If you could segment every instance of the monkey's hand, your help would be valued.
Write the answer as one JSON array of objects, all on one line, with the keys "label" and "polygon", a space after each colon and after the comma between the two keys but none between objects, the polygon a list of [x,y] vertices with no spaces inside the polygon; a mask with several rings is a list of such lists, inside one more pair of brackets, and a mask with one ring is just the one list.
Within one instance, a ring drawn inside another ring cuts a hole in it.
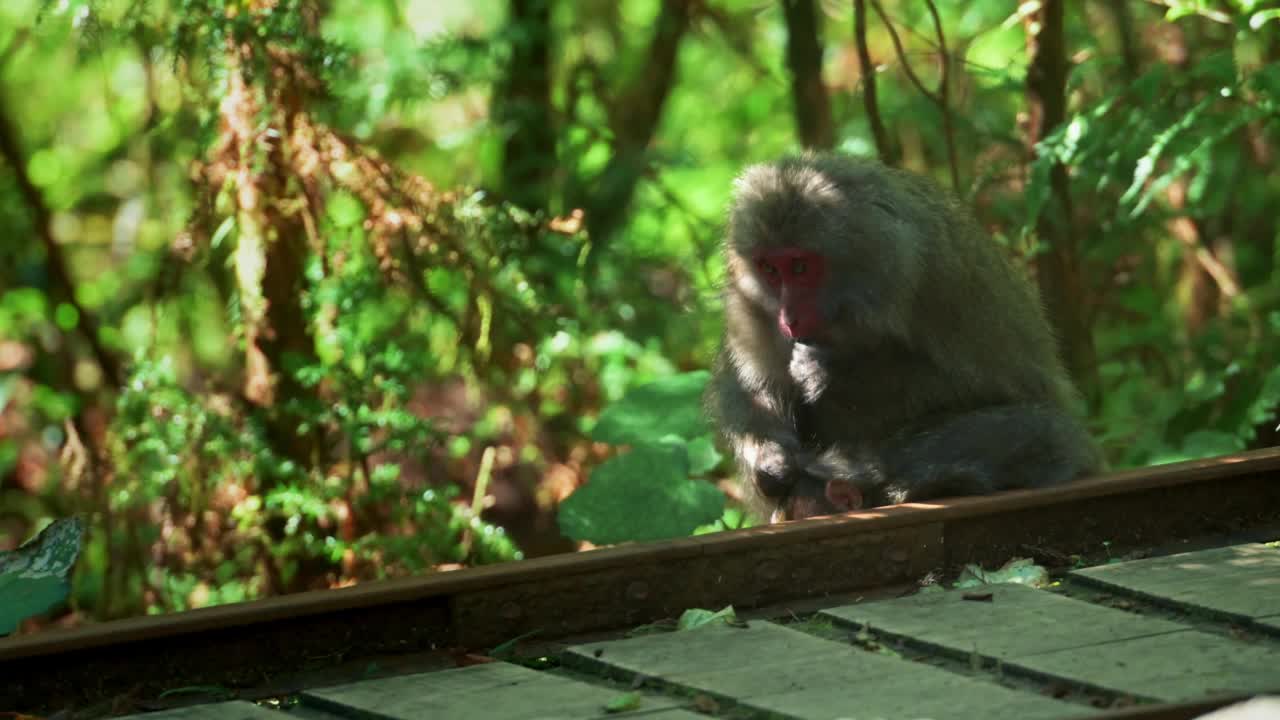
[{"label": "monkey's hand", "polygon": [[797,438],[793,436],[783,435],[775,439],[748,436],[743,438],[739,448],[739,455],[744,465],[751,470],[750,475],[760,495],[775,502],[787,497],[796,481],[797,474],[803,465],[805,455]]},{"label": "monkey's hand", "polygon": [[879,461],[867,454],[853,454],[833,446],[817,455],[803,454],[799,457],[803,464],[791,482],[789,492],[774,515],[774,519],[796,519],[854,511],[864,507],[864,489],[873,488],[882,481],[883,474]]}]

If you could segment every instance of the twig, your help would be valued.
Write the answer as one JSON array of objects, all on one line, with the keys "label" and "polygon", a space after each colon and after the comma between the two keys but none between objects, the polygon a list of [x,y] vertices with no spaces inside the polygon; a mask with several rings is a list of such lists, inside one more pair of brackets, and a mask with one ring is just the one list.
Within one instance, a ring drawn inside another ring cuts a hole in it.
[{"label": "twig", "polygon": [[945,33],[936,4],[936,0],[925,0],[932,17],[939,44],[940,76],[938,90],[938,102],[943,122],[944,138],[947,148],[953,189],[959,192],[960,184],[959,163],[954,134],[953,120],[950,110],[950,58]]},{"label": "twig", "polygon": [[905,49],[895,27],[888,17],[879,0],[871,0],[872,5],[889,33],[900,63],[906,75],[919,92],[935,103],[939,103],[940,99],[934,92],[927,88],[916,74],[907,59]]},{"label": "twig", "polygon": [[921,94],[938,106],[941,114],[953,189],[959,191],[960,183],[957,148],[955,143],[953,119],[949,110],[949,93],[950,59],[946,44],[945,33],[934,0],[926,0],[934,25],[939,44],[940,62],[940,78],[937,90],[931,90],[925,86],[910,64],[900,37],[894,25],[878,0],[871,0],[872,6],[889,33],[900,63],[909,80]]},{"label": "twig", "polygon": [[480,466],[477,473],[471,506],[472,516],[478,518],[485,507],[485,501],[488,491],[488,487],[492,476],[492,472],[495,456],[495,446],[487,446],[482,454]]},{"label": "twig", "polygon": [[879,110],[877,92],[876,70],[871,61],[866,36],[866,19],[865,0],[854,0],[855,39],[863,83],[863,104],[870,126],[879,158],[885,165],[896,165],[897,161],[885,126]]}]

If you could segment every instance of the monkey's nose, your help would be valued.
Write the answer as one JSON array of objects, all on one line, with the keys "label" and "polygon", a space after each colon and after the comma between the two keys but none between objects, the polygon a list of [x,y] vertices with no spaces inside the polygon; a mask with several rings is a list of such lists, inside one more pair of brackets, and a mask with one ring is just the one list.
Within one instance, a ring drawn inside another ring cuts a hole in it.
[{"label": "monkey's nose", "polygon": [[779,318],[779,327],[786,338],[796,340],[797,325],[784,315]]},{"label": "monkey's nose", "polygon": [[809,331],[808,323],[803,322],[798,318],[791,314],[784,311],[780,315],[778,319],[779,328],[785,337],[791,340],[802,341]]}]

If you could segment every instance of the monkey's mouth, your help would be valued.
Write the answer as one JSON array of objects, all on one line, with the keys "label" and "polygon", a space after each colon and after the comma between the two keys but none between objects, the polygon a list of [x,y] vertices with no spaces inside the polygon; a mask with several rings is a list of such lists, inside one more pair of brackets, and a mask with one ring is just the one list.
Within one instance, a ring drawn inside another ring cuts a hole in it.
[{"label": "monkey's mouth", "polygon": [[820,359],[829,355],[832,349],[832,345],[828,338],[814,336],[796,339],[791,340],[792,344],[793,350],[798,351],[811,358]]}]

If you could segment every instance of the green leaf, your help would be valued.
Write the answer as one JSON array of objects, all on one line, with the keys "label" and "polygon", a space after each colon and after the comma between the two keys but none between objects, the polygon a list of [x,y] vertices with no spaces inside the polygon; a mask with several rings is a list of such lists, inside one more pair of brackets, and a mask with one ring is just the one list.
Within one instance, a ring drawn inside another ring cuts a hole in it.
[{"label": "green leaf", "polygon": [[1183,438],[1181,452],[1186,459],[1196,459],[1234,453],[1244,449],[1245,443],[1243,439],[1233,433],[1217,430],[1198,430],[1190,433]]},{"label": "green leaf", "polygon": [[229,216],[222,222],[212,235],[210,241],[210,246],[215,249],[219,247],[235,227],[235,220],[234,216]]},{"label": "green leaf", "polygon": [[606,704],[604,708],[607,713],[619,713],[637,709],[641,703],[642,697],[639,692],[631,691],[619,695],[613,698]]},{"label": "green leaf", "polygon": [[343,228],[355,227],[364,221],[365,214],[364,208],[358,199],[346,192],[339,192],[330,197],[327,206],[328,217],[336,227]]},{"label": "green leaf", "polygon": [[84,523],[77,517],[56,520],[35,537],[14,551],[0,552],[0,635],[11,634],[22,620],[50,609],[64,600],[70,590],[69,576],[79,553]]},{"label": "green leaf", "polygon": [[[1137,203],[1133,206],[1129,213],[1129,218],[1135,218],[1142,214],[1153,199],[1160,196],[1168,186],[1181,176],[1193,168],[1208,161],[1209,152],[1222,142],[1230,138],[1242,127],[1256,119],[1254,112],[1242,111],[1228,121],[1221,123],[1214,132],[1208,133],[1190,150],[1182,153],[1173,161],[1171,169],[1150,182],[1146,187]],[[1135,183],[1120,203],[1126,204],[1132,192],[1138,189],[1136,178]],[[1190,115],[1187,120],[1179,125],[1190,122]]]},{"label": "green leaf", "polygon": [[710,435],[703,435],[687,442],[685,446],[690,462],[690,473],[695,476],[703,475],[715,469],[723,459],[723,455],[718,451]]},{"label": "green leaf", "polygon": [[669,377],[633,388],[618,402],[604,409],[592,433],[593,440],[613,444],[631,444],[655,441],[670,434],[687,439],[696,438],[710,431],[700,402],[710,374],[705,371],[697,371]]},{"label": "green leaf", "polygon": [[989,584],[1021,584],[1033,587],[1046,586],[1050,581],[1047,570],[1026,558],[1014,558],[997,570],[988,571],[975,564],[966,565],[954,585],[957,589],[978,587]]},{"label": "green leaf", "polygon": [[74,330],[79,323],[79,311],[72,305],[68,303],[59,303],[56,308],[54,316],[55,322],[59,328],[65,331],[69,331]]},{"label": "green leaf", "polygon": [[680,445],[639,445],[628,453],[613,458],[596,468],[589,482],[575,492],[560,505],[558,519],[561,530],[569,537],[598,544],[655,540],[689,536],[699,525],[711,522],[720,517],[724,504],[724,496],[716,486],[703,481],[691,481],[688,476],[688,455]]},{"label": "green leaf", "polygon": [[698,608],[692,608],[683,612],[677,622],[677,630],[687,630],[708,625],[715,622],[734,624],[738,622],[734,608],[730,605],[718,611],[714,611]]},{"label": "green leaf", "polygon": [[1280,367],[1275,367],[1268,372],[1260,390],[1247,411],[1247,422],[1250,427],[1269,421],[1273,417],[1277,407],[1280,406]]}]

